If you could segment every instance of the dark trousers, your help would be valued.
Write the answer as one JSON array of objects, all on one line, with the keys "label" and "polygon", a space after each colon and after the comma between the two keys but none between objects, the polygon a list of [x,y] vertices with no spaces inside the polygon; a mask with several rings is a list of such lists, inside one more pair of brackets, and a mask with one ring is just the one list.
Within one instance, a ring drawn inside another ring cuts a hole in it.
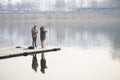
[{"label": "dark trousers", "polygon": [[33,39],[32,45],[35,47],[37,47],[36,42],[36,37],[31,38]]}]

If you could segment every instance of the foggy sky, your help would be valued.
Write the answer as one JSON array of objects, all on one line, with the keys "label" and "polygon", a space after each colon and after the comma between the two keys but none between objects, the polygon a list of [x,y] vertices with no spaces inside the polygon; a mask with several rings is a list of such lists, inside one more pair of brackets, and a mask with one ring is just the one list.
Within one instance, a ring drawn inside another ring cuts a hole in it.
[{"label": "foggy sky", "polygon": [[120,7],[120,0],[105,0],[103,1],[106,3],[102,4],[110,7]]}]

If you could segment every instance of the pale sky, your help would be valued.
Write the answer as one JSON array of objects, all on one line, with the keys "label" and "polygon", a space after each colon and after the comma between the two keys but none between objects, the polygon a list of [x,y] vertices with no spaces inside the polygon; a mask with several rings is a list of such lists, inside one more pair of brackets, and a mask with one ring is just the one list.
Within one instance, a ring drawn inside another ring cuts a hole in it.
[{"label": "pale sky", "polygon": [[[75,2],[74,1],[78,4],[78,3],[82,3],[83,6],[90,6],[90,3],[94,2],[94,4],[98,4],[104,6],[115,6],[120,7],[120,0],[63,0],[66,2],[71,1]],[[21,2],[21,0],[11,0],[13,4],[18,3],[16,2]],[[9,1],[7,0],[0,0],[0,2],[4,3],[5,4]],[[50,1],[48,0],[39,0],[41,1],[45,1],[43,2],[48,1]],[[49,0],[51,1],[49,2],[55,2],[53,0]]]}]

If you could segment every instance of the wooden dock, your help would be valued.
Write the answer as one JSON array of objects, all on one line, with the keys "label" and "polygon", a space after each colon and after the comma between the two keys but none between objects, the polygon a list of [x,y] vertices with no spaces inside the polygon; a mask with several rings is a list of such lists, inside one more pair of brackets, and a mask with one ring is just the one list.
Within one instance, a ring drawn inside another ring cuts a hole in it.
[{"label": "wooden dock", "polygon": [[49,52],[56,51],[60,50],[60,48],[33,48],[35,49],[22,48],[23,47],[18,48],[14,47],[16,48],[12,47],[8,47],[10,48],[0,48],[0,60],[3,59],[11,58],[15,57],[26,56],[36,54]]}]

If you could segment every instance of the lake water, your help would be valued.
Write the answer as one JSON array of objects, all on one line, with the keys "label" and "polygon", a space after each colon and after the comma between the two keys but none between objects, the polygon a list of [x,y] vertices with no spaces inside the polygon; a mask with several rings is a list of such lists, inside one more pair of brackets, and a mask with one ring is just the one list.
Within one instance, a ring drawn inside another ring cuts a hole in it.
[{"label": "lake water", "polygon": [[[45,55],[47,62],[48,69],[46,69],[46,73],[42,74],[40,71],[40,54],[37,55],[38,63],[39,63],[38,70],[36,73],[32,68],[31,63],[32,65],[32,56],[22,57],[12,58],[8,59],[0,60],[0,80],[120,80],[120,21],[117,19],[120,19],[120,16],[119,16],[115,18],[114,17],[114,21],[111,21],[108,17],[107,21],[104,21],[100,22],[95,19],[92,20],[94,21],[78,21],[76,20],[68,22],[64,22],[64,21],[60,22],[59,20],[54,22],[55,21],[48,20],[48,21],[44,23],[39,20],[1,20],[0,25],[0,46],[1,48],[5,47],[26,46],[30,46],[32,42],[31,35],[31,29],[35,24],[37,27],[39,32],[39,30],[40,26],[45,25],[48,32],[47,33],[47,37],[45,45],[46,48],[53,47],[60,47],[62,51],[46,53]],[[40,46],[40,42],[39,35],[38,33],[37,43],[39,47]]]}]

